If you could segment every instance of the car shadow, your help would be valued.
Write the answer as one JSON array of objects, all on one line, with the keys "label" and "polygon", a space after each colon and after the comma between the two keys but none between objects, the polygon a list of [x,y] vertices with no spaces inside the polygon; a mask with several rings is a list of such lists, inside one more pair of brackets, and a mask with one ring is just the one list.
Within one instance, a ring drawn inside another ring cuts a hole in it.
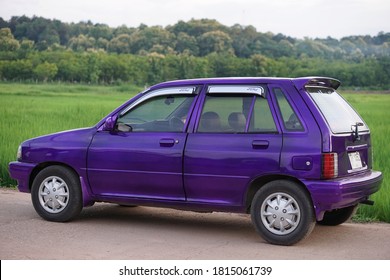
[{"label": "car shadow", "polygon": [[79,223],[86,223],[99,221],[100,226],[110,225],[108,226],[128,226],[133,229],[137,227],[148,228],[152,230],[181,231],[188,231],[189,234],[195,230],[199,233],[212,234],[237,235],[249,237],[253,240],[262,240],[256,233],[251,223],[250,215],[246,214],[230,213],[220,213],[218,212],[208,213],[179,210],[165,208],[145,207],[141,206],[133,207],[120,206],[114,204],[98,203],[90,208],[85,208],[77,219],[72,222]]}]

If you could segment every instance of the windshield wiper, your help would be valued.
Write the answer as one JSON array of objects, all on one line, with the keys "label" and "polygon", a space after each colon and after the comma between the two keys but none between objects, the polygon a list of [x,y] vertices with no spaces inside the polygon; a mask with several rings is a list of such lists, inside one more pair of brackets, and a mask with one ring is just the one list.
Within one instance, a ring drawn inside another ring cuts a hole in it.
[{"label": "windshield wiper", "polygon": [[365,125],[361,122],[356,122],[356,124],[352,125],[351,126],[352,134],[353,138],[353,142],[361,140],[360,139],[360,137],[358,128],[359,126],[363,126]]}]

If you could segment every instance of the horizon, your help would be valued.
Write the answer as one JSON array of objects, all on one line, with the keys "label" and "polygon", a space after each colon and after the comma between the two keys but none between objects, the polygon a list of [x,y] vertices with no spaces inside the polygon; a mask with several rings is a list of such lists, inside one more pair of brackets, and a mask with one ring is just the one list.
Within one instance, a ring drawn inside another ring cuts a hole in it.
[{"label": "horizon", "polygon": [[172,26],[182,21],[184,22],[188,22],[192,20],[198,21],[205,20],[214,20],[222,25],[230,28],[234,26],[234,25],[238,25],[243,27],[247,27],[251,26],[255,28],[257,32],[265,34],[270,33],[274,35],[278,35],[279,34],[299,40],[303,40],[307,38],[312,40],[319,39],[325,39],[329,38],[338,40],[339,41],[344,38],[353,37],[367,36],[374,37],[378,36],[383,33],[384,34],[390,33],[389,31],[380,30],[375,34],[352,34],[346,35],[340,38],[330,36],[324,37],[312,37],[306,36],[302,38],[292,36],[288,34],[281,33],[277,33],[270,31],[262,31],[258,30],[255,26],[251,25],[243,25],[239,23],[236,23],[232,25],[226,25],[222,23],[216,19],[208,18],[192,18],[188,20],[179,20],[172,24],[164,25],[158,25],[160,24],[153,25],[149,25],[141,22],[138,26],[131,26],[123,24],[118,26],[112,26],[106,23],[100,22],[95,22],[91,20],[81,20],[77,22],[74,21],[70,22],[66,21],[56,18],[50,18],[36,15],[30,16],[24,15],[14,15],[7,19],[0,16],[4,21],[9,22],[13,16],[19,18],[24,16],[31,19],[36,18],[42,18],[54,21],[57,20],[63,23],[68,24],[78,24],[83,23],[87,24],[91,23],[93,25],[106,25],[110,28],[114,29],[123,26],[127,28],[137,28],[143,25],[150,27],[156,26],[164,28],[164,29],[170,26]]},{"label": "horizon", "polygon": [[159,1],[155,0],[108,0],[86,0],[82,1],[74,0],[63,1],[43,0],[0,0],[0,17],[7,21],[13,16],[41,17],[68,23],[92,22],[94,24],[105,24],[112,28],[121,26],[136,27],[141,25],[166,27],[175,24],[180,21],[188,22],[192,19],[210,19],[215,20],[224,25],[230,27],[236,24],[255,27],[257,32],[279,34],[298,39],[315,38],[325,39],[329,37],[339,40],[344,37],[355,36],[376,36],[382,32],[389,33],[390,19],[390,1],[384,0],[349,0],[345,1],[335,0],[282,0],[270,2],[266,0],[200,0],[196,1],[174,0]]}]

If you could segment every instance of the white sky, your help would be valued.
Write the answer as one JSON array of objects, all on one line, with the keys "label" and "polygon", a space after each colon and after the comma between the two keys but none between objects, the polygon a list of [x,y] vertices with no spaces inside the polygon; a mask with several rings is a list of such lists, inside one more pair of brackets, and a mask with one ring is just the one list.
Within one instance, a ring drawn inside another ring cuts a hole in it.
[{"label": "white sky", "polygon": [[8,21],[11,16],[18,16],[25,15],[30,17],[34,15],[52,19],[58,19],[64,22],[76,22],[90,20],[94,23],[105,23],[112,27],[116,27],[124,24],[129,27],[136,27],[143,23],[149,26],[156,25],[166,26],[174,24],[181,20],[187,21],[192,18],[199,19],[204,18],[215,19],[227,26],[231,26],[237,23],[244,25],[254,25],[259,32],[267,32],[280,33],[297,38],[310,37],[324,38],[328,36],[339,38],[350,35],[376,35],[381,31],[390,32],[390,0],[159,0],[7,0],[0,0],[0,17]]}]

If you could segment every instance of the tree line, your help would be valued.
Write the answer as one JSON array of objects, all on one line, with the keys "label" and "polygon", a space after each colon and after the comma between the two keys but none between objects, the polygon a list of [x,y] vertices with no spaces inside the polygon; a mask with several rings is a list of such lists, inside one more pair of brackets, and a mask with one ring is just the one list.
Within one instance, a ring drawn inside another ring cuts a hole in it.
[{"label": "tree line", "polygon": [[90,22],[69,23],[37,17],[30,18],[23,16],[13,17],[7,22],[0,17],[0,79],[5,80],[25,81],[29,80],[98,83],[131,82],[140,85],[150,85],[164,80],[220,76],[294,76],[317,75],[330,76],[340,79],[346,86],[390,88],[390,33],[379,32],[377,36],[349,36],[339,40],[329,37],[324,39],[316,38],[295,39],[282,34],[260,33],[252,26],[235,25],[229,28],[213,20],[204,19],[200,20],[180,21],[174,25],[165,27],[141,25],[135,28],[124,26],[113,28],[103,24],[94,24]]}]

